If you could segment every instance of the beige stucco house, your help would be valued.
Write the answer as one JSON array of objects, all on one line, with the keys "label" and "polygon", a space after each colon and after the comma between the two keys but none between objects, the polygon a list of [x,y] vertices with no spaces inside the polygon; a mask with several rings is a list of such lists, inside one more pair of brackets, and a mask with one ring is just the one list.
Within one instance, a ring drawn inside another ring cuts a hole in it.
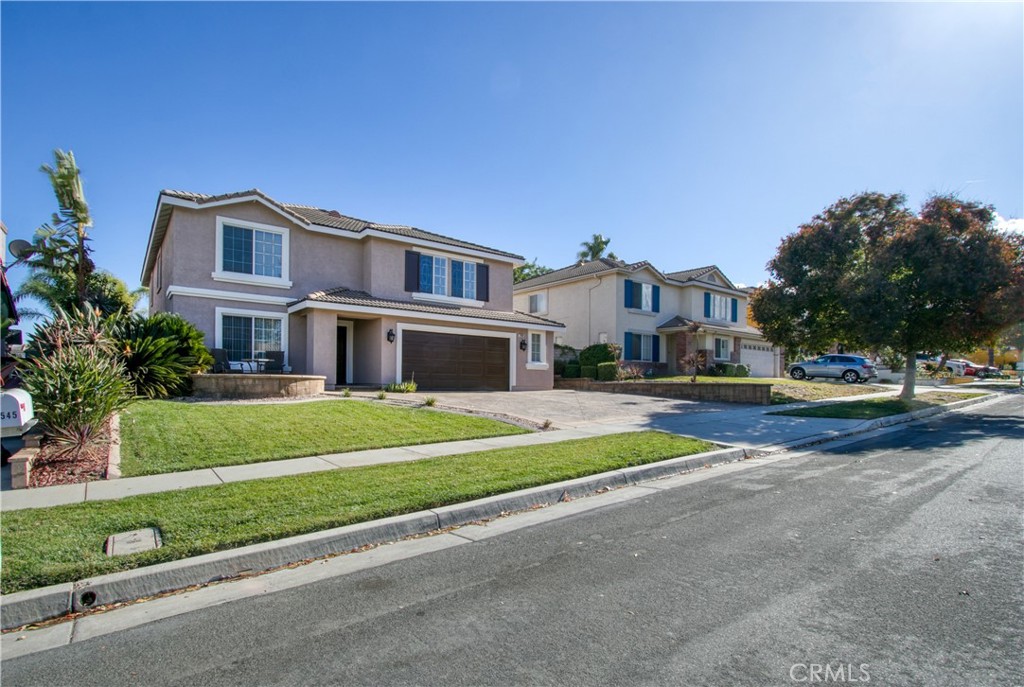
[{"label": "beige stucco house", "polygon": [[681,372],[678,359],[696,350],[703,350],[709,363],[725,362],[742,363],[750,366],[752,376],[771,377],[784,373],[782,351],[766,341],[760,331],[747,322],[747,290],[737,288],[715,265],[663,274],[646,261],[628,264],[621,261],[605,258],[566,267],[514,285],[514,308],[566,323],[565,333],[557,335],[557,342],[579,349],[595,343],[614,343],[622,345],[624,361],[641,362],[671,373]]},{"label": "beige stucco house", "polygon": [[165,190],[159,194],[141,278],[150,290],[151,312],[176,312],[205,332],[208,347],[225,349],[234,367],[264,351],[284,351],[286,371],[326,376],[327,388],[351,384],[382,384],[415,378],[421,389],[550,389],[553,383],[552,356],[554,334],[564,332],[564,326],[544,316],[521,313],[513,310],[512,273],[523,257],[411,227],[368,222],[320,208],[279,202],[256,190],[214,195]]}]

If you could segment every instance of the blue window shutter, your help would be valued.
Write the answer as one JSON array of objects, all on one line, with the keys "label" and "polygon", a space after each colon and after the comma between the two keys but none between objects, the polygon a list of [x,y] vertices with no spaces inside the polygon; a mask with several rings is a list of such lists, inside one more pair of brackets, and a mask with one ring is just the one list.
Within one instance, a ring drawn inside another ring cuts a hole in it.
[{"label": "blue window shutter", "polygon": [[711,318],[711,292],[704,292],[704,318]]},{"label": "blue window shutter", "polygon": [[653,288],[652,301],[653,312],[657,313],[660,312],[660,286],[654,284]]},{"label": "blue window shutter", "polygon": [[418,252],[410,251],[406,251],[405,256],[405,290],[411,292],[419,291],[420,255]]},{"label": "blue window shutter", "polygon": [[738,299],[732,297],[731,302],[731,322],[738,322]]},{"label": "blue window shutter", "polygon": [[489,265],[478,262],[476,269],[476,277],[477,281],[476,288],[476,299],[484,302],[489,301]]},{"label": "blue window shutter", "polygon": [[652,362],[656,363],[660,361],[660,336],[656,335],[652,335]]},{"label": "blue window shutter", "polygon": [[627,279],[625,282],[625,308],[634,308],[633,299],[633,284],[632,280]]},{"label": "blue window shutter", "polygon": [[[624,338],[623,359],[628,361],[633,360],[632,349],[632,343],[633,335],[627,332]],[[627,288],[627,293],[631,292]]]}]

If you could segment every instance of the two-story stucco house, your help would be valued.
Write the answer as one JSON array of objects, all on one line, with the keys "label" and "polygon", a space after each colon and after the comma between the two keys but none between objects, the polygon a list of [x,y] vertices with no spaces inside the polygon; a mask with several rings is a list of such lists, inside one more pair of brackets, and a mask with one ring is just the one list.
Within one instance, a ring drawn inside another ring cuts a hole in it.
[{"label": "two-story stucco house", "polygon": [[205,332],[208,347],[225,349],[233,365],[264,351],[284,351],[286,370],[325,376],[327,388],[349,384],[380,384],[413,379],[424,389],[550,389],[553,383],[552,358],[554,334],[564,331],[563,325],[541,316],[513,311],[512,270],[523,261],[521,256],[406,226],[373,223],[315,207],[278,202],[257,190],[211,195],[165,190],[159,194],[141,278],[150,290],[151,312],[176,312]]},{"label": "two-story stucco house", "polygon": [[514,306],[522,311],[564,322],[567,330],[558,342],[579,349],[595,343],[617,343],[622,345],[622,360],[647,363],[672,373],[679,372],[678,359],[696,350],[704,350],[708,363],[731,362],[750,365],[752,376],[772,377],[783,373],[781,351],[766,341],[759,330],[747,323],[747,291],[736,287],[715,265],[663,274],[646,261],[629,264],[616,260],[604,258],[569,266],[514,285]]}]

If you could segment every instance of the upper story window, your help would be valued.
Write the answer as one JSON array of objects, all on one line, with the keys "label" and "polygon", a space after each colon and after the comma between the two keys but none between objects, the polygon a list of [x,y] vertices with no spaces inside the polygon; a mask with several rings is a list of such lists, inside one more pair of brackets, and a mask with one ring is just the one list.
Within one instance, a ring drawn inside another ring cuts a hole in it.
[{"label": "upper story window", "polygon": [[465,301],[483,302],[488,300],[488,265],[446,256],[423,254],[412,251],[406,251],[406,290],[412,292],[415,298],[417,294],[428,294],[441,300],[454,299]]},{"label": "upper story window", "polygon": [[223,228],[223,271],[263,276],[281,278],[283,263],[283,234],[234,226],[225,224]]},{"label": "upper story window", "polygon": [[655,313],[660,311],[660,286],[651,284],[638,282],[630,280],[625,280],[625,307]]},{"label": "upper story window", "polygon": [[212,276],[215,280],[242,283],[247,283],[287,288],[291,286],[288,276],[289,231],[285,228],[228,218],[217,217],[217,229],[216,270]]},{"label": "upper story window", "polygon": [[546,293],[539,293],[537,294],[533,294],[529,296],[529,313],[534,314],[547,312]]},{"label": "upper story window", "polygon": [[732,298],[709,292],[704,292],[704,315],[706,319],[738,322],[738,299]]}]

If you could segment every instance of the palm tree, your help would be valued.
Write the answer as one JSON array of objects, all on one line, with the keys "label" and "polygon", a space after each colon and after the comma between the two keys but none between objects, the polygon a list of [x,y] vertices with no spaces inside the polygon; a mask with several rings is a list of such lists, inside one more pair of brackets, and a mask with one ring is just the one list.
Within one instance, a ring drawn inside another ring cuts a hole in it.
[{"label": "palm tree", "polygon": [[[580,244],[582,249],[577,256],[580,262],[586,262],[600,259],[605,256],[604,252],[612,239],[603,237],[601,234],[593,234],[591,241],[585,241]],[[618,259],[614,253],[609,253],[607,257],[614,260]]]},{"label": "palm tree", "polygon": [[89,255],[87,228],[92,226],[92,219],[85,196],[80,174],[72,151],[65,152],[57,148],[54,152],[55,168],[45,164],[39,169],[48,176],[58,203],[58,211],[52,215],[53,226],[43,225],[37,233],[36,242],[37,256],[29,262],[30,267],[51,272],[58,270],[72,269],[75,277],[75,292],[77,306],[82,307],[87,299],[87,284],[89,276],[95,269]]},{"label": "palm tree", "polygon": [[[44,224],[37,229],[30,254],[22,259],[32,272],[18,290],[16,298],[34,298],[53,313],[56,306],[68,311],[74,311],[84,306],[93,297],[111,292],[109,281],[113,276],[97,278],[88,243],[87,227],[92,226],[92,218],[85,198],[79,170],[72,151],[54,150],[55,166],[44,165],[39,169],[48,176],[57,200],[58,211],[52,214],[52,224]],[[29,317],[43,314],[30,309],[23,313]]]}]

